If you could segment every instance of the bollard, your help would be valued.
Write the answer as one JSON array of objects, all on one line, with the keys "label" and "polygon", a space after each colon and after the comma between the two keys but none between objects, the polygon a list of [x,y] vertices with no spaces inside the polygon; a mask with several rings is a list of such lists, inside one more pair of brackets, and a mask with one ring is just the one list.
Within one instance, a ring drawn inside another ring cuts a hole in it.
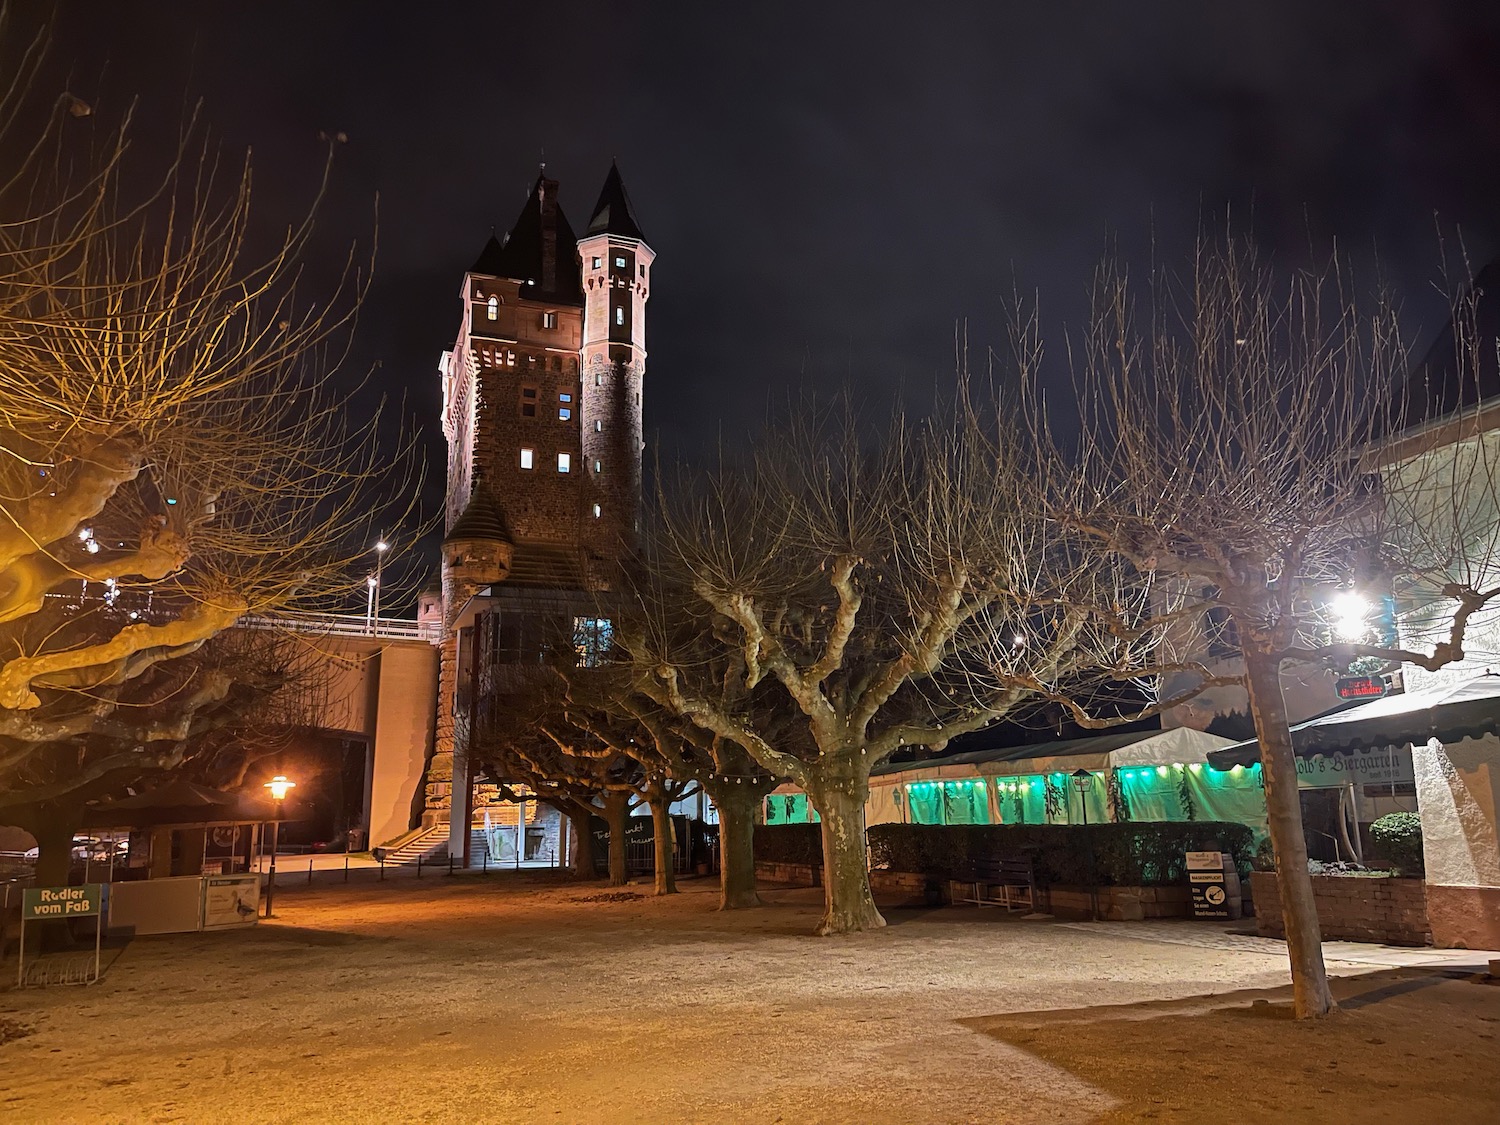
[{"label": "bollard", "polygon": [[383,854],[378,857],[379,869],[379,881],[383,881],[385,877],[385,858]]},{"label": "bollard", "polygon": [[313,869],[314,861],[311,855],[309,859],[308,877],[307,882],[310,887],[313,881]]},{"label": "bollard", "polygon": [[489,852],[488,847],[486,847],[482,863],[482,871],[487,873],[487,865]]},{"label": "bollard", "polygon": [[418,878],[420,878],[422,874],[422,856],[420,853],[417,858],[416,873]]},{"label": "bollard", "polygon": [[344,866],[344,882],[347,884],[349,880],[349,856],[346,854]]},{"label": "bollard", "polygon": [[453,858],[451,855],[448,858],[447,869],[447,873],[450,877],[453,872]]}]

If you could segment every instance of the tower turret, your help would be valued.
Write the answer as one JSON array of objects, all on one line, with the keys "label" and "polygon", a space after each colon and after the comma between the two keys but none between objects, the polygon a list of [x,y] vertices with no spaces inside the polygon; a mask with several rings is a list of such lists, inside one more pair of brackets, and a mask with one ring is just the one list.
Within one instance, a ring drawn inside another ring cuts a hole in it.
[{"label": "tower turret", "polygon": [[645,314],[654,257],[632,209],[617,165],[612,165],[583,235],[578,242],[585,304],[582,334],[582,458],[588,486],[585,490],[585,538],[593,554],[615,560],[633,543],[638,525],[643,440],[642,405],[646,352]]}]

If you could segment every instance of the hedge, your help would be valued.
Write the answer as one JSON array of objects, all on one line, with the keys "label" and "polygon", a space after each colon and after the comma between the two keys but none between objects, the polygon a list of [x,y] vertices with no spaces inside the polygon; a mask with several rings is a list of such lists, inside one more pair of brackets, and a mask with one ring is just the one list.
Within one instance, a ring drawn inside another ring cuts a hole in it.
[{"label": "hedge", "polygon": [[1043,885],[1157,886],[1184,883],[1186,851],[1229,851],[1243,875],[1249,873],[1254,833],[1248,826],[1227,822],[1128,822],[1091,825],[964,825],[932,826],[887,823],[871,826],[867,832],[873,867],[926,874],[933,878],[962,880],[972,877],[975,861],[1033,857],[1038,881]]},{"label": "hedge", "polygon": [[755,860],[761,862],[822,866],[821,825],[816,823],[795,823],[776,825],[757,825],[754,830],[753,849]]}]

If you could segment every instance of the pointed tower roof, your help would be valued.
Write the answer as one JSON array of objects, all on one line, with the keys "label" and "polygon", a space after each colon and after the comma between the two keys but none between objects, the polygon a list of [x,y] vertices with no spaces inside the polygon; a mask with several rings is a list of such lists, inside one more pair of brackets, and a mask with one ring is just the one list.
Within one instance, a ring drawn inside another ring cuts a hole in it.
[{"label": "pointed tower roof", "polygon": [[473,265],[468,272],[490,276],[502,276],[505,260],[502,244],[492,231],[488,241]]},{"label": "pointed tower roof", "polygon": [[633,213],[617,164],[613,161],[585,232],[585,237],[604,234],[645,241],[644,235]]},{"label": "pointed tower roof", "polygon": [[502,507],[487,483],[481,479],[474,488],[468,503],[443,540],[444,545],[459,542],[492,542],[514,544]]},{"label": "pointed tower roof", "polygon": [[499,241],[492,235],[469,272],[519,281],[523,284],[522,297],[578,304],[582,302],[582,284],[577,258],[577,239],[557,200],[557,183],[539,175],[523,208],[507,235]]}]

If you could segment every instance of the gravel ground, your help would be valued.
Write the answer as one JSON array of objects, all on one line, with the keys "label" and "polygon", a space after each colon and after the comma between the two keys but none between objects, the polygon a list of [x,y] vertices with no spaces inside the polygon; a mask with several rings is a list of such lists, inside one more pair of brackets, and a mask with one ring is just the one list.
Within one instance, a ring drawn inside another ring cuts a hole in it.
[{"label": "gravel ground", "polygon": [[775,890],[761,909],[721,915],[709,881],[688,881],[679,896],[623,898],[598,885],[541,885],[509,874],[278,891],[278,919],[243,932],[135,939],[94,987],[0,992],[0,1023],[29,1032],[0,1043],[0,1120],[20,1122],[375,1122],[500,1120],[512,1114],[563,1122],[1074,1122],[1131,1119],[1137,1095],[1057,1051],[1037,1053],[1013,1040],[1030,1034],[983,1020],[1010,1013],[1123,1004],[1283,985],[1287,964],[1274,953],[1133,939],[1119,930],[1021,920],[996,910],[890,911],[887,930],[840,939],[812,938],[820,891]]}]

